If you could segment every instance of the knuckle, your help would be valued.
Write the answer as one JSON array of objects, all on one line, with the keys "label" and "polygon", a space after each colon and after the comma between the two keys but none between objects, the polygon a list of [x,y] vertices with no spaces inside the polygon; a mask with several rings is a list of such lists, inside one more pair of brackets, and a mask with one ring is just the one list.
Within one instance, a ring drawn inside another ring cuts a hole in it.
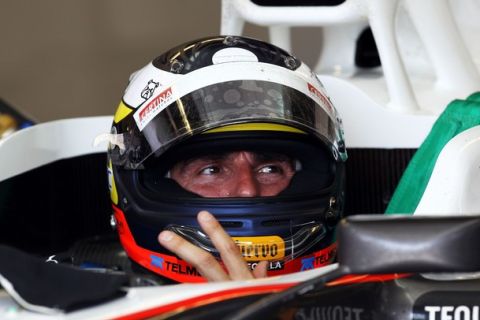
[{"label": "knuckle", "polygon": [[236,254],[240,254],[240,251],[237,245],[230,239],[227,240],[223,245],[223,250],[225,254],[231,254],[229,255]]}]

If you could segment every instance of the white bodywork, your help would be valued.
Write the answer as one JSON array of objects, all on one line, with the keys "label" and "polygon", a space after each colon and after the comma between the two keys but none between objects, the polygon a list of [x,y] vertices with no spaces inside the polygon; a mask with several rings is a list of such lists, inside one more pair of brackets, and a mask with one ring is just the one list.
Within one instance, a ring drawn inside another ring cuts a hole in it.
[{"label": "white bodywork", "polygon": [[[480,42],[478,18],[480,11],[480,4],[475,0],[347,0],[338,6],[259,6],[248,0],[222,0],[222,17],[221,34],[240,35],[246,22],[268,27],[271,42],[291,52],[291,38],[290,27],[301,26],[314,26],[322,28],[322,50],[315,70],[319,73],[342,77],[355,84],[372,98],[387,107],[400,112],[429,111],[436,115],[453,99],[462,98],[480,88],[479,62]],[[354,64],[355,42],[359,34],[367,25],[371,27],[382,63],[380,74],[373,73],[363,74]]]},{"label": "white bodywork", "polygon": [[0,162],[1,166],[0,175],[0,181],[2,181],[22,173],[58,160],[65,159],[88,154],[97,153],[106,151],[106,144],[95,147],[94,142],[95,138],[101,134],[109,132],[113,120],[113,116],[102,116],[100,117],[91,117],[60,120],[39,124],[16,132],[0,140]]},{"label": "white bodywork", "polygon": [[130,316],[130,319],[141,319],[146,317],[137,314],[144,312],[151,312],[174,303],[184,303],[188,307],[193,303],[212,302],[212,299],[231,296],[232,292],[245,290],[260,291],[265,287],[277,286],[281,289],[326,273],[336,268],[337,264],[325,267],[296,273],[288,275],[254,280],[246,281],[234,281],[214,283],[186,284],[170,285],[153,287],[129,288],[126,296],[100,305],[68,313],[53,310],[49,313],[42,314],[29,311],[17,304],[11,297],[0,291],[0,319],[37,320],[58,320],[62,319],[69,320],[89,320],[112,319]]},{"label": "white bodywork", "polygon": [[415,215],[449,215],[457,213],[464,215],[478,215],[480,212],[480,126],[476,126],[457,135],[444,147],[437,160],[431,177],[421,200],[415,212]]}]

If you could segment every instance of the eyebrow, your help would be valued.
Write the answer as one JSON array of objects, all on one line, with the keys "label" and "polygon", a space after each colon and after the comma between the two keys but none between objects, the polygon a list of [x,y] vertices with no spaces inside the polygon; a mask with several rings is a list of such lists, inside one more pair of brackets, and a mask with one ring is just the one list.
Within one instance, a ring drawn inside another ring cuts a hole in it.
[{"label": "eyebrow", "polygon": [[185,160],[180,162],[181,163],[185,166],[186,166],[195,161],[217,161],[226,159],[228,155],[228,153],[221,153],[219,154],[212,154],[200,156],[194,156],[189,158]]}]

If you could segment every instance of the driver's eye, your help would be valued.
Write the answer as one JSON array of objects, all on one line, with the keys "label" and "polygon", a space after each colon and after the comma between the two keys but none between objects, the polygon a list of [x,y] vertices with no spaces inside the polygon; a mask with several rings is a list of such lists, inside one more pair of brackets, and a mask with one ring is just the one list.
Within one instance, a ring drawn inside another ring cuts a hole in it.
[{"label": "driver's eye", "polygon": [[219,167],[215,166],[211,166],[201,169],[199,174],[202,175],[211,175],[219,173],[220,171]]},{"label": "driver's eye", "polygon": [[269,166],[265,166],[259,169],[258,172],[261,173],[266,173],[270,174],[275,173],[280,173],[283,171],[277,166],[271,165]]}]

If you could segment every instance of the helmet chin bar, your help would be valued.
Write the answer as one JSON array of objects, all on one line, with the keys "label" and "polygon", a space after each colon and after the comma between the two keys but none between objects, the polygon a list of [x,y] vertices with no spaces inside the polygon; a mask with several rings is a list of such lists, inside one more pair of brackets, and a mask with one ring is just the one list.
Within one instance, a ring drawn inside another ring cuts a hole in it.
[{"label": "helmet chin bar", "polygon": [[[239,248],[246,261],[260,261],[264,260],[271,261],[276,261],[281,260],[285,262],[296,258],[302,255],[326,236],[327,232],[326,228],[322,223],[313,221],[306,224],[294,234],[289,237],[283,238],[275,235],[244,237],[232,237]],[[174,232],[201,248],[212,254],[217,260],[221,260],[220,254],[211,241],[204,233],[197,229],[189,226],[169,225],[166,229]]]},{"label": "helmet chin bar", "polygon": [[[122,244],[132,261],[157,274],[175,281],[186,282],[203,282],[205,281],[195,268],[191,265],[168,252],[160,252],[140,246],[136,242],[125,217],[124,212],[119,208],[113,205],[117,227]],[[269,260],[268,273],[271,276],[286,274],[321,267],[333,263],[336,256],[336,243],[329,240],[330,232],[327,232],[323,240],[315,246],[308,250],[309,252],[287,261],[279,260]],[[245,259],[249,268],[254,268],[260,260],[250,261]],[[321,246],[321,242],[327,243]]]}]

